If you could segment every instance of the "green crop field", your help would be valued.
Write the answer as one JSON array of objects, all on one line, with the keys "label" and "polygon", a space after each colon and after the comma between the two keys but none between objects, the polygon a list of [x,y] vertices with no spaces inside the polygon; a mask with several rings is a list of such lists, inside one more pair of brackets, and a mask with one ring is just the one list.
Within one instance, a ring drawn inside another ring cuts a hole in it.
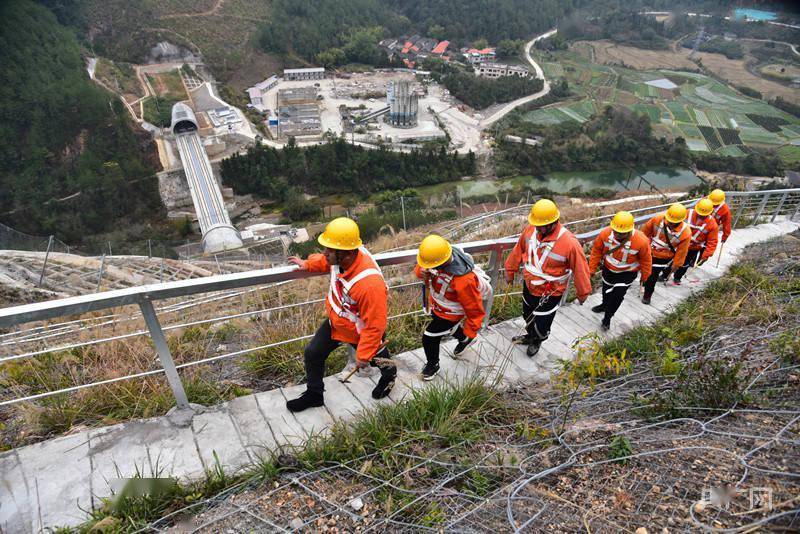
[{"label": "green crop field", "polygon": [[[648,117],[658,135],[683,137],[692,151],[713,151],[723,154],[741,156],[747,153],[747,145],[776,147],[800,138],[800,120],[772,106],[767,102],[746,97],[725,84],[702,74],[664,69],[639,71],[617,66],[603,66],[591,64],[588,59],[572,52],[553,52],[548,57],[550,61],[542,65],[548,75],[557,73],[567,79],[573,92],[584,97],[581,102],[529,112],[524,119],[539,124],[556,124],[571,120],[582,123],[607,105],[624,106]],[[647,85],[647,81],[665,77],[672,80],[680,87],[671,96],[662,94],[658,88]],[[783,151],[791,157],[798,151],[788,148]]]}]

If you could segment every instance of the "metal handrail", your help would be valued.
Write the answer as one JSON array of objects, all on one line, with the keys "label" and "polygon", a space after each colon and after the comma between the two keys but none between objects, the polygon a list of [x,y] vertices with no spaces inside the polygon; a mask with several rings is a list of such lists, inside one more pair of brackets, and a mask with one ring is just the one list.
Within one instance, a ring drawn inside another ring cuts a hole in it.
[{"label": "metal handrail", "polygon": [[[153,301],[197,294],[277,283],[323,275],[299,270],[294,266],[281,267],[140,286],[0,309],[0,329],[24,323],[80,314],[128,305],[138,304],[163,368],[34,395],[0,403],[4,405],[128,379],[165,373],[180,409],[189,406],[177,369],[205,363],[307,338],[306,336],[191,362],[175,366],[163,332],[186,325],[172,325],[162,329],[153,306]],[[731,206],[735,211],[735,225],[739,223],[748,207],[758,210],[748,223],[758,223],[770,205],[771,222],[782,212],[792,220],[800,211],[800,188],[778,190],[728,193]],[[490,253],[487,273],[496,287],[501,267],[503,253],[515,245],[517,236],[507,238],[469,242],[457,245],[470,254]],[[374,254],[377,263],[383,266],[415,263],[417,251],[413,249]],[[597,236],[612,216],[612,214],[564,223],[568,227],[594,222],[604,223],[589,231],[577,233],[576,237],[583,242],[590,240]],[[641,223],[669,205],[665,204],[632,210],[636,222]],[[681,201],[688,206],[694,205],[700,198]],[[215,318],[188,324],[197,324],[222,320]],[[35,355],[29,354],[13,356],[9,359]],[[57,349],[33,352],[39,354]],[[487,317],[491,310],[491,301],[487,310]],[[769,204],[772,199],[776,203],[774,207]],[[395,317],[410,315],[406,312]],[[125,336],[141,334],[137,332]]]}]

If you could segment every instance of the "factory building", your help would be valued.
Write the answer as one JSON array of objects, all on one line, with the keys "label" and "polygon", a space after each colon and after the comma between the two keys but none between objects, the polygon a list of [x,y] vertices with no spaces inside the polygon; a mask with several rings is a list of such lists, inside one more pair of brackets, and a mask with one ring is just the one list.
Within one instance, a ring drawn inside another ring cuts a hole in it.
[{"label": "factory building", "polygon": [[483,77],[492,78],[497,78],[507,76],[527,77],[529,75],[529,71],[526,67],[518,65],[511,65],[488,62],[480,63],[476,68],[476,74]]},{"label": "factory building", "polygon": [[325,76],[325,69],[322,67],[316,67],[312,68],[286,69],[284,71],[284,79],[290,81],[315,80],[322,80]]},{"label": "factory building", "polygon": [[397,127],[413,127],[417,125],[418,119],[418,95],[412,91],[410,82],[406,81],[392,81],[387,88],[387,102],[389,110],[385,120],[390,124]]}]

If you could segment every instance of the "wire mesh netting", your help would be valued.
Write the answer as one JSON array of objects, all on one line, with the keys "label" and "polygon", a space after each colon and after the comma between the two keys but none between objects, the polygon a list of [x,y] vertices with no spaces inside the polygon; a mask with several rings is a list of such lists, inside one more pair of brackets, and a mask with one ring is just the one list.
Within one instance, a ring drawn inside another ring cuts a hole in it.
[{"label": "wire mesh netting", "polygon": [[151,523],[147,531],[226,532],[281,531],[378,532],[444,531],[453,532],[644,532],[704,530],[719,532],[747,532],[755,530],[796,531],[800,526],[800,367],[775,354],[774,342],[797,329],[797,317],[787,323],[749,329],[719,328],[710,335],[680,350],[682,364],[721,362],[742,364],[742,399],[727,409],[710,409],[705,406],[676,406],[677,413],[647,413],[653,394],[675,388],[675,376],[659,374],[650,363],[635,364],[629,373],[584,389],[569,402],[562,391],[527,384],[499,394],[491,410],[480,416],[481,435],[452,440],[452,436],[413,435],[371,454],[309,470],[294,467],[290,452],[278,459],[287,471],[265,484],[252,480]]}]

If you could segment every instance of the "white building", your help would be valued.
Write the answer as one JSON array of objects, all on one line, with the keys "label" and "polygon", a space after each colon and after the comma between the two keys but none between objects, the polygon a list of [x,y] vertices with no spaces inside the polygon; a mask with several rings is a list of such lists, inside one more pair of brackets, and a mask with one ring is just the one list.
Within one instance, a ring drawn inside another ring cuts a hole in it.
[{"label": "white building", "polygon": [[284,69],[284,79],[292,81],[301,80],[322,80],[325,76],[325,69],[322,67],[316,67],[312,68],[288,69]]},{"label": "white building", "polygon": [[484,62],[476,67],[476,74],[483,77],[492,78],[497,78],[505,76],[510,76],[529,77],[529,71],[526,67],[518,65],[511,65],[488,62]]},{"label": "white building", "polygon": [[251,106],[262,112],[266,109],[266,104],[263,99],[265,93],[278,84],[279,80],[276,74],[248,89],[247,90]]}]

